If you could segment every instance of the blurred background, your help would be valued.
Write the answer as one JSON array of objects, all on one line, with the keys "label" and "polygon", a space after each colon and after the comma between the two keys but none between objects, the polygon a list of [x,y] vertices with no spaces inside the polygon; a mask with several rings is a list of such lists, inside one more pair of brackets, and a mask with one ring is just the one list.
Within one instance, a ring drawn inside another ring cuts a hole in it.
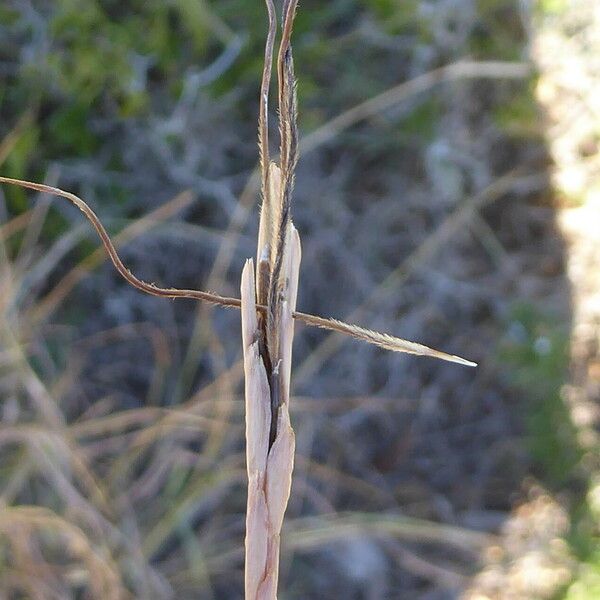
[{"label": "blurred background", "polygon": [[[600,3],[585,0],[303,0],[294,32],[301,146],[293,213],[304,244],[298,308],[400,335],[480,362],[477,369],[398,355],[320,331],[297,327],[294,352],[292,415],[298,450],[292,494],[283,530],[280,599],[590,599],[600,597],[600,471],[598,431],[600,387]],[[213,599],[242,597],[245,476],[239,313],[142,295],[119,278],[80,212],[62,200],[3,185],[0,196],[0,599]],[[131,271],[162,286],[198,288],[238,296],[242,264],[255,253],[258,220],[256,179],[258,94],[266,29],[266,9],[260,0],[4,0],[0,7],[0,174],[59,186],[82,196],[100,214]]]}]

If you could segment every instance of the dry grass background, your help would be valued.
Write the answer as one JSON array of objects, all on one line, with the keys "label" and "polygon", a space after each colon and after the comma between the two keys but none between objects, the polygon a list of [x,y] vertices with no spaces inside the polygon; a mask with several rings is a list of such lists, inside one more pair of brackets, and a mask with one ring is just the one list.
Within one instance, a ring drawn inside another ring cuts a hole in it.
[{"label": "dry grass background", "polygon": [[[530,539],[520,532],[545,526],[511,527],[510,510],[529,497],[548,508],[544,485],[558,502],[551,539],[569,539],[569,509],[579,506],[580,457],[559,392],[566,373],[571,301],[563,266],[566,248],[554,221],[556,209],[545,126],[532,91],[536,79],[513,65],[510,79],[494,62],[485,78],[429,72],[460,60],[528,62],[536,12],[524,2],[417,1],[401,9],[391,3],[347,1],[324,7],[305,1],[296,30],[296,69],[299,76],[301,147],[294,212],[304,245],[298,308],[348,319],[478,360],[478,371],[396,355],[303,327],[296,328],[291,410],[299,453],[282,543],[281,598],[456,598],[469,589],[472,576],[507,539]],[[121,284],[77,210],[4,189],[1,267],[0,598],[234,598],[242,596],[245,478],[239,313],[143,296]],[[84,2],[76,12],[67,0],[54,4],[11,0],[1,11],[0,173],[58,184],[84,195],[109,225],[128,265],[145,280],[236,295],[244,259],[254,255],[257,229],[255,161],[258,72],[266,21],[262,4],[173,2],[164,20],[184,47],[171,40],[146,55],[136,45],[140,27],[152,38],[162,20],[134,20],[148,9],[136,3]],[[562,585],[573,576],[577,547],[565,544]],[[134,40],[123,60],[123,37]],[[506,555],[517,561],[513,543]]]}]

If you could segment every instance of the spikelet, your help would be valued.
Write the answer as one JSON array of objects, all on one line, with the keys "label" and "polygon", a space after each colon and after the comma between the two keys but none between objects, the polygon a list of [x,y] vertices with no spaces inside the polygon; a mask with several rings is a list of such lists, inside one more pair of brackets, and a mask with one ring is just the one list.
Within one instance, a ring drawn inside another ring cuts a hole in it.
[{"label": "spikelet", "polygon": [[277,422],[275,439],[270,444],[272,414],[270,410],[272,392],[269,388],[267,372],[259,350],[259,329],[254,294],[254,283],[252,261],[247,261],[242,274],[241,292],[242,304],[242,326],[245,376],[246,426],[248,489],[245,548],[245,600],[275,600],[277,590],[280,540],[281,528],[290,493],[294,460],[295,438],[290,422],[289,411],[289,397],[291,362],[294,321],[292,314],[295,307],[301,251],[299,237],[296,230],[291,226],[289,253],[284,268],[286,282],[285,297],[281,304],[281,314],[278,345],[281,351],[281,360],[279,364],[279,408],[276,414]]}]

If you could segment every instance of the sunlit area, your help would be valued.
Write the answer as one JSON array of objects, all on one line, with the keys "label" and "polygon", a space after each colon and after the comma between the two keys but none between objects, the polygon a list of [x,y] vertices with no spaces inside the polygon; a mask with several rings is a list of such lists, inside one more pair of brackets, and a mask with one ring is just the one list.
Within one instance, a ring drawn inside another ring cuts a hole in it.
[{"label": "sunlit area", "polygon": [[[600,3],[588,0],[305,0],[285,18],[294,0],[275,1],[273,60],[269,60],[269,0],[6,0],[0,4],[0,371],[0,600],[338,599],[371,600],[595,600],[600,591]],[[285,432],[294,466],[276,458]],[[255,437],[251,418],[264,419],[266,438]],[[281,521],[274,516],[274,489],[283,498]],[[262,555],[257,523],[271,536]]]}]

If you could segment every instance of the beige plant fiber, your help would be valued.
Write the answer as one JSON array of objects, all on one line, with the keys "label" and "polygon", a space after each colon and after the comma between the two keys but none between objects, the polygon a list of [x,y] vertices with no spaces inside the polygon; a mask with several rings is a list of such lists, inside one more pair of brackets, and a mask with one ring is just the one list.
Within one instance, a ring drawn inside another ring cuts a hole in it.
[{"label": "beige plant fiber", "polygon": [[284,278],[288,283],[282,306],[280,337],[281,362],[279,366],[281,382],[280,396],[281,400],[275,439],[269,450],[269,442],[271,415],[271,397],[267,374],[259,349],[259,333],[255,295],[255,283],[253,261],[248,259],[243,270],[241,283],[243,351],[244,355],[248,491],[245,548],[246,553],[245,576],[245,600],[264,600],[276,598],[281,527],[290,492],[294,458],[295,440],[289,417],[289,392],[294,321],[292,315],[296,301],[301,250],[299,237],[295,228],[290,224],[289,233],[289,252],[284,265],[285,273]]}]

